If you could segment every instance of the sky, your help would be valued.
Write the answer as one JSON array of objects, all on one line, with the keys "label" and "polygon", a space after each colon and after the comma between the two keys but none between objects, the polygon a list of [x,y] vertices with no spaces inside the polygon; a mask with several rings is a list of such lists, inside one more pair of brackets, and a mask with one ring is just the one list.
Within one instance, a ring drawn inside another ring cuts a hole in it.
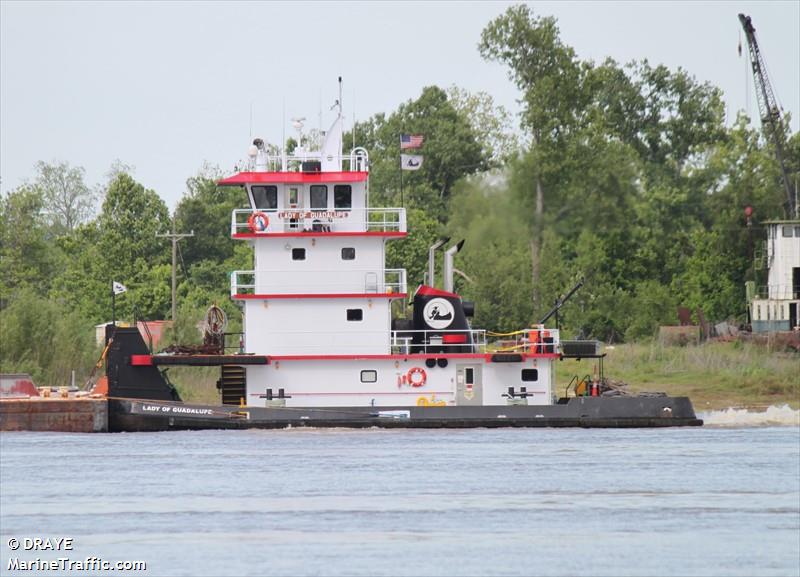
[{"label": "sky", "polygon": [[[483,61],[476,48],[483,28],[513,3],[507,2],[121,2],[16,2],[0,0],[0,189],[4,194],[34,177],[34,163],[62,161],[85,168],[87,185],[100,183],[116,159],[135,168],[134,178],[160,195],[172,210],[186,191],[185,182],[207,163],[230,173],[255,136],[277,144],[292,133],[290,118],[306,117],[306,128],[326,127],[332,119],[331,105],[338,96],[337,77],[343,76],[343,107],[347,125],[379,112],[391,113],[403,102],[418,97],[425,85],[456,85],[472,92],[484,91],[515,114],[520,96],[502,64]],[[609,56],[621,63],[644,59],[675,69],[681,67],[699,80],[722,88],[731,121],[741,109],[759,121],[744,37],[737,16],[740,11],[751,15],[777,99],[792,118],[792,132],[800,127],[800,0],[780,2],[528,2],[536,14],[556,17],[563,41],[575,49],[579,58],[600,62]],[[741,38],[743,57],[736,51]]]}]

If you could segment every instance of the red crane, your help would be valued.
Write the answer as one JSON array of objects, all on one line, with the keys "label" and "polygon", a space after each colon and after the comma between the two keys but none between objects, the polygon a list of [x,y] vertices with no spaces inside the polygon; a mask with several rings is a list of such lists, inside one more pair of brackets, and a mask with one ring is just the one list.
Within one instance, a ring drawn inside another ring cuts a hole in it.
[{"label": "red crane", "polygon": [[780,166],[782,179],[786,195],[785,209],[787,218],[791,219],[800,217],[797,212],[797,202],[791,188],[784,160],[784,153],[783,149],[785,138],[784,125],[779,108],[767,75],[766,64],[759,48],[751,18],[740,13],[738,16],[746,35],[750,58],[756,85],[756,94],[763,127],[768,137],[773,143],[776,157]]}]

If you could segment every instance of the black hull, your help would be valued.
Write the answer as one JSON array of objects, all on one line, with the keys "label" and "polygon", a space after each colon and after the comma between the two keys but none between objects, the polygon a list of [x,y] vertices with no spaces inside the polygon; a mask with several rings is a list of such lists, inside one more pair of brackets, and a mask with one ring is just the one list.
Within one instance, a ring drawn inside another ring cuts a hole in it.
[{"label": "black hull", "polygon": [[622,428],[639,428],[700,426],[704,422],[696,417],[690,400],[685,397],[580,397],[561,404],[545,406],[458,406],[436,407],[341,407],[319,408],[269,408],[198,405],[134,399],[109,399],[109,431],[116,432],[217,429],[271,429],[292,427],[397,428],[458,428],[543,427]]}]

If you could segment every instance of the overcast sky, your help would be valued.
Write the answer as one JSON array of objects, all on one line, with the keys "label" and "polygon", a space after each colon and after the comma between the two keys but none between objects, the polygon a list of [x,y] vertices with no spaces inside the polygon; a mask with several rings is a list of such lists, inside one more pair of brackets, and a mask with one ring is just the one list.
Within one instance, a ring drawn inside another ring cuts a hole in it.
[{"label": "overcast sky", "polygon": [[[482,61],[476,47],[483,27],[512,3],[502,2],[241,2],[144,2],[13,2],[1,0],[0,13],[0,188],[5,193],[32,177],[36,160],[63,161],[85,168],[87,184],[99,183],[115,159],[134,166],[136,180],[157,191],[172,209],[185,191],[185,180],[197,172],[205,161],[229,170],[244,154],[249,143],[251,105],[253,135],[278,143],[284,134],[284,103],[287,135],[291,134],[290,117],[307,117],[307,127],[317,127],[321,107],[327,128],[340,74],[344,79],[344,109],[348,124],[378,112],[391,112],[402,102],[417,97],[425,85],[456,86],[486,92],[515,113],[519,94],[501,65]],[[781,2],[530,2],[535,13],[557,17],[563,41],[575,48],[580,58],[600,61],[609,56],[620,62],[646,58],[652,63],[684,68],[698,79],[722,87],[731,119],[741,108],[757,119],[757,107],[737,12],[751,14],[776,96],[792,118],[792,130],[797,132],[800,120],[800,0]],[[736,52],[740,37],[745,51],[741,59]]]}]

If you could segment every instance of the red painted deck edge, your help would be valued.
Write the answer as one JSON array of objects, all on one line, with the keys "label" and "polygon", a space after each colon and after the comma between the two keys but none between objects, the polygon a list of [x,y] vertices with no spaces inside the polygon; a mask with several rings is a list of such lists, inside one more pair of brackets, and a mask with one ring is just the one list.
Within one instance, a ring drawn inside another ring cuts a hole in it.
[{"label": "red painted deck edge", "polygon": [[131,365],[136,366],[152,366],[153,363],[151,355],[131,355]]},{"label": "red painted deck edge", "polygon": [[[430,358],[467,359],[484,359],[488,362],[492,362],[491,358],[495,353],[415,353],[413,354],[386,354],[364,355],[270,355],[268,358],[272,361],[292,361],[315,360],[380,360],[385,359],[408,360],[425,360]],[[544,353],[540,354],[530,353],[513,353],[521,355],[523,359],[556,359],[560,358],[560,354],[556,353]]]},{"label": "red painted deck edge", "polygon": [[328,298],[352,299],[357,298],[385,298],[394,299],[407,297],[407,293],[338,293],[334,294],[326,293],[313,294],[296,293],[294,294],[240,294],[232,295],[232,299],[237,300],[298,299],[305,298],[309,299]]},{"label": "red painted deck edge", "polygon": [[233,233],[230,238],[237,239],[269,238],[304,237],[356,237],[360,236],[367,237],[405,237],[409,234],[406,232],[397,232],[367,231],[359,232],[355,231],[347,232],[313,232],[297,231],[299,232],[259,233]]}]

